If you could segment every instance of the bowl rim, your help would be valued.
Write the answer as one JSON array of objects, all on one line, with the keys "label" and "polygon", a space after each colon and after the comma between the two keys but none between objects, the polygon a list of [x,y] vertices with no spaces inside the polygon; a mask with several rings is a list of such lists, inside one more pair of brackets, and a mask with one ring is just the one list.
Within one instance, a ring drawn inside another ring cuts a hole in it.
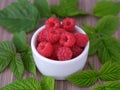
[{"label": "bowl rim", "polygon": [[[39,54],[37,50],[36,49],[35,45],[36,39],[38,35],[38,33],[44,29],[45,27],[45,25],[42,26],[35,31],[31,39],[31,45],[32,53],[33,53],[39,57],[43,60],[47,61],[46,62],[59,64],[68,63],[74,62],[75,60],[79,60],[77,58],[83,57],[83,55],[89,52],[89,46],[90,42],[88,41],[86,46],[83,51],[80,55],[72,59],[63,61],[58,61],[47,58]],[[86,34],[83,30],[84,29],[82,29],[78,26],[76,24],[75,28],[77,28],[77,31],[79,29],[81,33]]]}]

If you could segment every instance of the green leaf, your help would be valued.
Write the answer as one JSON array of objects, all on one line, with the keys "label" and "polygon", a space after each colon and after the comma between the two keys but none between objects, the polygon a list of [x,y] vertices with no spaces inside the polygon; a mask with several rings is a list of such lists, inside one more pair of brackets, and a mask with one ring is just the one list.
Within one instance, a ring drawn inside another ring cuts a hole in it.
[{"label": "green leaf", "polygon": [[41,17],[50,17],[51,16],[51,12],[49,7],[48,4],[47,0],[34,0],[34,4],[38,10],[40,14]]},{"label": "green leaf", "polygon": [[120,82],[114,81],[112,82],[108,82],[105,84],[106,88],[108,88],[112,90],[120,90]]},{"label": "green leaf", "polygon": [[110,15],[106,16],[105,16],[98,21],[100,22],[98,22],[96,27],[88,26],[89,25],[84,25],[83,28],[88,35],[90,39],[92,39],[96,38],[101,39],[99,38],[106,36],[104,37],[109,36],[113,34],[114,34],[114,33],[116,30],[118,26],[119,21],[117,20],[119,20],[118,17]]},{"label": "green leaf", "polygon": [[108,62],[104,64],[101,68],[99,72],[99,77],[103,80],[110,80],[108,81],[112,80],[116,80],[120,79],[120,65],[117,64],[119,63]]},{"label": "green leaf", "polygon": [[13,44],[12,43],[7,41],[2,41],[4,42],[0,42],[0,72],[2,72],[8,65],[12,59],[12,55],[13,56],[15,52],[15,48]]},{"label": "green leaf", "polygon": [[81,14],[82,15],[86,15],[88,13],[86,11],[74,9],[69,9],[71,10],[68,10],[67,16],[75,16]]},{"label": "green leaf", "polygon": [[96,38],[94,38],[90,40],[90,46],[89,51],[89,55],[93,55],[93,54],[97,53],[97,52],[101,46],[101,40]]},{"label": "green leaf", "polygon": [[76,86],[87,87],[92,85],[97,81],[98,77],[96,72],[92,70],[85,70],[87,71],[82,71],[74,74],[68,77],[67,80],[72,83],[76,85]]},{"label": "green leaf", "polygon": [[17,78],[21,78],[24,70],[24,67],[20,54],[16,54],[13,58],[12,62],[11,60],[10,68],[11,70]]},{"label": "green leaf", "polygon": [[4,87],[0,88],[0,90],[41,90],[41,86],[39,82],[40,81],[35,80],[37,79],[31,78],[27,78],[23,80],[19,80],[15,81],[8,85]]},{"label": "green leaf", "polygon": [[61,17],[66,17],[67,15],[67,14],[63,7],[58,6],[56,5],[52,5],[51,8],[52,13],[53,13]]},{"label": "green leaf", "polygon": [[0,72],[1,72],[7,67],[11,60],[12,59],[10,59],[4,55],[5,56],[0,56]]},{"label": "green leaf", "polygon": [[13,45],[14,44],[8,41],[3,41],[1,42],[0,43],[0,54],[12,54],[16,52],[15,46]]},{"label": "green leaf", "polygon": [[97,33],[99,33],[99,36],[104,36],[102,35],[107,36],[105,35],[109,36],[113,34],[116,30],[118,27],[119,21],[118,17],[109,15],[107,16],[106,16],[99,20],[99,21],[96,27]]},{"label": "green leaf", "polygon": [[94,90],[106,90],[105,86],[101,85],[97,85],[97,86],[92,89]]},{"label": "green leaf", "polygon": [[26,39],[26,35],[24,31],[22,31],[18,33],[15,33],[13,37],[13,41],[17,49],[17,51],[22,52],[21,56],[22,54],[22,59],[24,66],[27,71],[32,73],[35,74],[36,74],[36,67],[33,59],[31,50],[27,44]]},{"label": "green leaf", "polygon": [[16,46],[17,51],[22,52],[20,51],[25,51],[27,47],[26,37],[26,33],[23,31],[19,32],[20,33],[16,32],[13,37],[13,41],[15,46]]},{"label": "green leaf", "polygon": [[27,48],[29,49],[21,54],[22,56],[23,63],[25,68],[28,72],[30,72],[34,74],[36,74],[36,68],[35,63],[32,56],[31,48]]},{"label": "green leaf", "polygon": [[95,38],[96,30],[96,28],[92,26],[84,25],[83,24],[83,29],[87,34],[89,37],[89,39]]},{"label": "green leaf", "polygon": [[67,16],[74,16],[82,14],[80,15],[86,15],[87,13],[88,12],[81,10],[73,9],[69,10],[71,9],[67,10],[67,14],[66,12]]},{"label": "green leaf", "polygon": [[98,1],[94,7],[94,12],[93,12],[95,16],[102,17],[100,16],[113,15],[117,15],[119,13],[120,9],[119,3],[118,5],[117,2],[109,1],[100,1],[99,3]]},{"label": "green leaf", "polygon": [[42,76],[41,86],[41,90],[54,90],[54,82],[55,84],[54,78],[46,76]]},{"label": "green leaf", "polygon": [[[71,8],[77,8],[78,2],[78,0],[73,0],[75,1],[71,0],[60,0],[60,5],[61,5],[66,8],[68,9]],[[68,6],[65,5],[69,4],[68,5]]]},{"label": "green leaf", "polygon": [[89,36],[90,42],[89,55],[93,55],[94,54],[98,51],[98,49],[100,46],[101,40],[97,38],[96,37],[96,28],[91,26],[85,25],[84,24],[83,29],[87,34]]},{"label": "green leaf", "polygon": [[100,46],[98,50],[98,54],[99,60],[102,62],[100,63],[104,63],[108,61],[116,62],[120,62],[120,52],[119,54],[120,50],[120,41],[119,41],[116,39],[112,37],[108,37],[110,36],[106,37],[105,37],[102,39],[101,40]]},{"label": "green leaf", "polygon": [[56,6],[58,5],[51,5],[51,11],[61,17],[65,17],[79,15],[80,14],[84,15],[88,13],[82,10],[80,10],[77,8],[78,4],[78,0],[60,0],[60,5]]},{"label": "green leaf", "polygon": [[37,26],[38,28],[39,14],[39,13],[35,6],[30,3],[29,1],[25,0],[18,0],[18,2],[13,3],[1,11],[0,12],[0,25],[1,25],[7,29],[8,29],[8,31],[12,32],[16,32],[23,31],[28,32],[33,31]]},{"label": "green leaf", "polygon": [[100,85],[96,86],[93,90],[120,90],[120,82],[114,81],[110,81],[112,82],[108,82],[104,85]]},{"label": "green leaf", "polygon": [[89,55],[94,55],[92,54],[98,53],[99,61],[100,59],[101,63],[104,63],[108,61],[113,61],[113,62],[115,61],[120,62],[120,41],[115,38],[112,37],[112,33],[113,35],[117,29],[118,25],[118,18],[115,16],[107,15],[109,16],[106,16],[99,20],[99,21],[96,27],[88,26],[87,25],[83,27],[83,28],[88,35],[90,40],[90,44]]}]

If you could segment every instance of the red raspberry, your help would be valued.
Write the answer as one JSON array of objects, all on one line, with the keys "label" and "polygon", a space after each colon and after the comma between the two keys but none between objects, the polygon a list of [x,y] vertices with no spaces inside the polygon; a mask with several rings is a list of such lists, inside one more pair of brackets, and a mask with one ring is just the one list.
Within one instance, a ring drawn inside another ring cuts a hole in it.
[{"label": "red raspberry", "polygon": [[63,33],[66,32],[66,30],[62,28],[59,28],[57,29],[61,35]]},{"label": "red raspberry", "polygon": [[73,34],[68,32],[65,32],[61,35],[60,40],[60,44],[67,47],[72,47],[75,43],[75,38]]},{"label": "red raspberry", "polygon": [[60,22],[57,18],[53,17],[52,17],[48,19],[45,24],[46,26],[46,28],[56,28],[54,29],[59,28],[60,28]]},{"label": "red raspberry", "polygon": [[88,36],[85,34],[79,33],[75,33],[74,35],[76,39],[76,45],[78,45],[80,47],[85,47],[88,41]]},{"label": "red raspberry", "polygon": [[72,57],[74,57],[72,58],[76,57],[82,53],[83,49],[79,47],[76,45],[75,45],[72,47],[71,48],[73,55]]},{"label": "red raspberry", "polygon": [[62,61],[71,59],[72,57],[72,52],[70,48],[66,47],[61,47],[60,49],[59,47],[57,54],[58,60]]},{"label": "red raspberry", "polygon": [[50,58],[50,59],[57,60],[58,60],[57,55],[58,49],[62,46],[58,43],[54,43],[56,44],[53,44],[54,51],[53,52]]},{"label": "red raspberry", "polygon": [[37,49],[38,53],[39,53],[44,56],[46,57],[50,57],[51,56],[53,51],[53,47],[51,43],[47,42],[40,42],[38,45]]},{"label": "red raspberry", "polygon": [[74,30],[75,26],[76,23],[74,19],[70,18],[65,18],[62,22],[62,27],[68,31],[70,31],[70,32]]},{"label": "red raspberry", "polygon": [[47,40],[52,43],[55,43],[59,40],[60,36],[60,32],[56,29],[50,28],[48,31],[48,35]]},{"label": "red raspberry", "polygon": [[47,29],[44,29],[39,33],[37,38],[38,42],[45,41],[47,41],[47,31],[48,33]]}]

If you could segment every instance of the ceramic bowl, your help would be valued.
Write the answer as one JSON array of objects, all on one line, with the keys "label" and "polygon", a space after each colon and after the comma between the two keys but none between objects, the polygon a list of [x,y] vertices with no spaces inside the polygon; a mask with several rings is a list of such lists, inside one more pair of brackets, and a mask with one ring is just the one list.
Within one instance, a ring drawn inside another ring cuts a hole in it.
[{"label": "ceramic bowl", "polygon": [[[88,42],[82,53],[78,56],[72,59],[65,61],[57,61],[49,59],[39,54],[36,49],[36,43],[37,45],[36,41],[38,40],[36,40],[39,33],[40,32],[46,27],[44,26],[41,27],[37,30],[36,31],[33,35],[31,41],[32,54],[36,65],[38,69],[43,75],[50,76],[54,77],[56,80],[65,80],[66,77],[74,73],[83,69],[86,63],[86,61],[88,56],[89,44],[89,40]],[[85,33],[80,27],[76,26],[75,25],[75,30],[78,32],[85,34]]]}]

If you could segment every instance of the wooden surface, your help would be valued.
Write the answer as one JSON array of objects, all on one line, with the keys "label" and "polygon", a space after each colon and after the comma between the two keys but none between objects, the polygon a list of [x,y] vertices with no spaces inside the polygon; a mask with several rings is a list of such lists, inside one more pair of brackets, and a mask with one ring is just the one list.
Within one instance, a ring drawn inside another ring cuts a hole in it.
[{"label": "wooden surface", "polygon": [[[93,8],[93,7],[98,0],[79,0],[79,8],[84,10],[88,12],[89,12],[90,15],[84,16],[79,16],[75,17],[77,21],[77,26],[78,24],[81,28],[82,27],[82,23],[85,23],[89,25],[95,26],[98,20],[96,17],[92,16]],[[55,84],[55,90],[92,90],[92,87],[94,86],[87,88],[83,88],[77,87],[67,81],[56,81]],[[6,70],[1,73],[0,74],[0,87],[2,87],[14,81],[15,79],[16,81],[16,79],[13,74],[8,67]],[[12,39],[12,33],[9,32],[4,28],[0,26],[0,41],[4,41],[7,40],[7,41]],[[92,63],[94,64],[96,70],[98,70],[100,67],[101,66],[96,55],[90,57],[88,57],[88,60]],[[9,5],[11,3],[17,0],[0,0],[0,10],[1,10],[5,7]],[[38,71],[37,76],[33,76],[33,75],[27,72],[25,72],[23,76],[23,78],[30,77],[34,77],[38,79],[39,81],[41,77],[41,75]],[[52,3],[56,4],[57,2],[57,5],[59,0],[48,0],[49,4],[54,4]],[[30,33],[27,36],[28,43],[30,43],[30,41],[31,37],[34,32]],[[116,37],[120,39],[120,29],[119,31],[120,27],[117,32],[115,34]],[[89,69],[87,65],[87,63],[84,69]],[[114,0],[116,1],[120,1],[120,0]],[[43,24],[43,22],[40,23]]]}]

